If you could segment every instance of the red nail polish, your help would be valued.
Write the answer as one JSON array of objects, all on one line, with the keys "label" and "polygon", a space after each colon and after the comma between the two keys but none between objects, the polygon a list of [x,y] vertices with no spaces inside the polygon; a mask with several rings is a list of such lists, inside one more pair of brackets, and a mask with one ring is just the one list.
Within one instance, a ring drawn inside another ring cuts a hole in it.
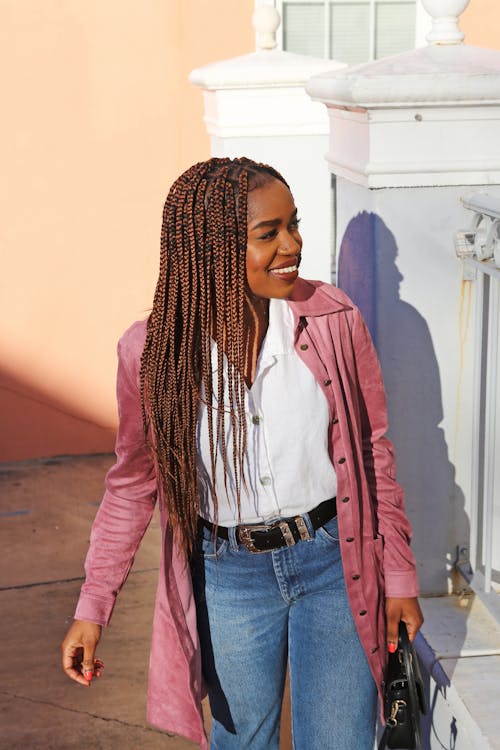
[{"label": "red nail polish", "polygon": [[85,679],[89,681],[92,679],[93,673],[92,671],[86,671],[84,674]]},{"label": "red nail polish", "polygon": [[391,654],[396,652],[396,648],[397,648],[395,644],[393,643],[389,643],[388,646],[388,650]]}]

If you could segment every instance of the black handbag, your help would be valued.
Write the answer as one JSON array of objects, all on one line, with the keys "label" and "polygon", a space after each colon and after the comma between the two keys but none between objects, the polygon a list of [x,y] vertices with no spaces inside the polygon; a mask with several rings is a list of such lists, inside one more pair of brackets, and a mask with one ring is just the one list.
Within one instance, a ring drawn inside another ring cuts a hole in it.
[{"label": "black handbag", "polygon": [[420,723],[420,713],[425,714],[427,710],[421,674],[417,657],[414,648],[409,639],[405,623],[400,621],[399,628],[398,648],[394,654],[389,654],[384,701],[384,714],[386,721],[385,729],[379,744],[378,750],[383,750],[387,747],[405,750],[422,750]]}]

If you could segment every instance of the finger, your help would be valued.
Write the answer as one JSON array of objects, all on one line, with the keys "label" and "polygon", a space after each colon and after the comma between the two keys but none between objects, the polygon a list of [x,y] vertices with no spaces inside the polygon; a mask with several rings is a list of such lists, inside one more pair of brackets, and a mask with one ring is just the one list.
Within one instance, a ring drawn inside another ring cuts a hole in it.
[{"label": "finger", "polygon": [[96,659],[95,658],[95,653],[96,643],[92,641],[83,644],[83,649],[82,672],[85,679],[89,682],[91,681],[94,673]]},{"label": "finger", "polygon": [[413,617],[408,617],[404,619],[407,629],[409,640],[413,642],[423,622],[423,618],[417,616]]},{"label": "finger", "polygon": [[397,649],[398,639],[399,620],[399,616],[391,613],[387,614],[387,645],[389,653],[395,653]]},{"label": "finger", "polygon": [[63,652],[62,662],[64,671],[69,678],[79,683],[88,687],[89,683],[83,676],[80,669],[81,655],[77,652],[81,652],[81,649],[69,646]]},{"label": "finger", "polygon": [[94,675],[97,677],[101,677],[104,668],[104,664],[101,659],[96,658],[95,660],[94,667]]}]

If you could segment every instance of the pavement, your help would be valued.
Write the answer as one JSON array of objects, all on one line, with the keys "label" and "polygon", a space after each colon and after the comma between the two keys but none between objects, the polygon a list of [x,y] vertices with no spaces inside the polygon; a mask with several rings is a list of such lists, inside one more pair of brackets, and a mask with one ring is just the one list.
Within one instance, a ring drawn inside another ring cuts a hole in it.
[{"label": "pavement", "polygon": [[105,472],[114,460],[113,456],[57,458],[0,465],[0,610],[2,614],[2,666],[0,724],[0,749],[66,750],[70,748],[137,750],[187,750],[198,746],[184,739],[168,735],[146,724],[146,687],[152,614],[158,571],[160,532],[158,519],[154,519],[144,539],[127,582],[119,598],[110,627],[104,630],[98,652],[105,664],[105,675],[88,689],[69,681],[60,668],[60,644],[71,621],[83,576],[83,563],[88,544],[90,527],[101,497]]},{"label": "pavement", "polygon": [[[60,644],[71,621],[83,576],[83,563],[87,548],[91,523],[102,496],[104,475],[115,459],[112,455],[51,458],[0,464],[0,609],[1,615],[0,750],[63,750],[89,748],[96,750],[188,750],[199,747],[183,738],[162,732],[145,723],[149,645],[160,548],[159,518],[154,518],[144,538],[126,584],[119,597],[110,626],[104,630],[98,653],[105,664],[105,675],[88,689],[68,680],[60,666]],[[289,713],[285,708],[282,726],[282,750],[290,748]],[[206,726],[210,725],[210,708],[205,704]]]}]

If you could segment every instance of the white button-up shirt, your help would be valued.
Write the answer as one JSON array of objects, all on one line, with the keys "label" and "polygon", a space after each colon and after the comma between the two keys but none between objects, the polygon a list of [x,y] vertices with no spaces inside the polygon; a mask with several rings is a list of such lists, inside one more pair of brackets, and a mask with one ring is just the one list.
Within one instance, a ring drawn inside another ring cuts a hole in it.
[{"label": "white button-up shirt", "polygon": [[[336,474],[328,453],[329,412],[326,398],[311,372],[294,350],[293,314],[285,300],[271,299],[269,306],[269,325],[258,359],[254,382],[250,389],[245,386],[245,412],[247,435],[247,447],[244,465],[245,481],[241,488],[241,510],[239,518],[238,513],[233,461],[233,439],[227,395],[225,399],[225,439],[227,455],[227,478],[225,487],[221,444],[217,446],[215,476],[219,510],[218,521],[221,526],[233,526],[239,523],[256,523],[305,513],[323,501],[336,495]],[[198,425],[198,471],[201,497],[200,512],[207,520],[214,520],[207,408],[202,397]],[[217,387],[217,347],[213,342],[212,359],[214,391]],[[213,429],[216,436],[217,396],[213,393]],[[224,372],[228,362],[224,356]]]}]

